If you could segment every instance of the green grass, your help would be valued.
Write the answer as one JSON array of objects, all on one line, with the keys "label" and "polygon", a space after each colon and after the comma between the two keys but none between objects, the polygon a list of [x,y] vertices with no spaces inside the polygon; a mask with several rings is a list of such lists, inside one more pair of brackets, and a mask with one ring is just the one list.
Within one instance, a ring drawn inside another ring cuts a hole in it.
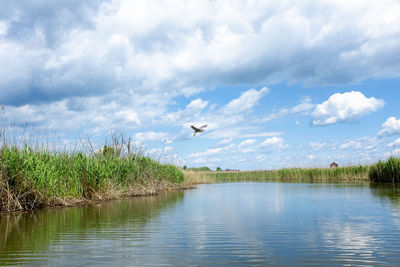
[{"label": "green grass", "polygon": [[369,166],[363,166],[358,166],[344,167],[328,169],[330,168],[294,168],[274,170],[249,171],[231,172],[227,171],[221,172],[184,172],[188,179],[196,183],[207,183],[233,181],[295,181],[304,182],[323,181],[327,182],[348,181],[368,181]]},{"label": "green grass", "polygon": [[52,152],[42,151],[25,146],[21,149],[4,145],[0,150],[0,211],[29,210],[43,206],[63,203],[69,200],[96,199],[109,198],[116,195],[156,193],[161,184],[166,183],[174,184],[184,182],[183,172],[175,166],[167,164],[162,164],[148,157],[133,153],[122,156],[114,150],[104,149],[102,153],[89,155],[79,152],[74,153]]},{"label": "green grass", "polygon": [[216,172],[212,171],[204,172],[194,172],[186,171],[185,174],[192,183],[211,183],[218,182],[241,181],[273,181],[308,182],[325,182],[360,181],[383,182],[400,183],[400,158],[395,158],[391,157],[386,161],[380,161],[370,166],[354,166],[334,168],[294,168],[274,170],[249,171],[233,172],[226,171],[222,172]]},{"label": "green grass", "polygon": [[211,169],[207,167],[198,167],[196,168],[188,168],[187,170],[195,171],[198,172],[202,172],[211,171]]}]

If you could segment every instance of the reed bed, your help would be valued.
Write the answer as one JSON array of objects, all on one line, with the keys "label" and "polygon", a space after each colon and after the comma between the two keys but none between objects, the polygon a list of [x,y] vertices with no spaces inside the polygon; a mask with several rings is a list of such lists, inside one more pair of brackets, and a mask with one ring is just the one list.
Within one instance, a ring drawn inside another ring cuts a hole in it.
[{"label": "reed bed", "polygon": [[68,153],[64,152],[50,152],[25,146],[24,148],[3,145],[0,150],[0,212],[31,210],[44,206],[69,205],[88,200],[103,200],[126,195],[141,195],[154,194],[161,190],[183,186],[184,178],[183,172],[178,168],[169,164],[162,164],[146,156],[134,152],[122,153],[122,146],[114,147],[104,146],[103,150],[97,153],[86,154],[81,152]]},{"label": "reed bed", "polygon": [[286,182],[290,181],[305,182],[318,182],[316,181],[327,182],[354,181],[369,181],[369,166],[363,166],[355,166],[335,168],[311,168],[307,169],[299,168],[294,168],[274,170],[246,171],[227,171],[219,172],[215,171],[207,172],[203,172],[185,171],[185,178],[193,183],[208,183],[238,181],[279,181]]},{"label": "reed bed", "polygon": [[399,183],[400,181],[400,158],[397,158],[391,157],[386,161],[379,161],[375,164],[371,166],[369,174],[369,177],[372,182]]}]

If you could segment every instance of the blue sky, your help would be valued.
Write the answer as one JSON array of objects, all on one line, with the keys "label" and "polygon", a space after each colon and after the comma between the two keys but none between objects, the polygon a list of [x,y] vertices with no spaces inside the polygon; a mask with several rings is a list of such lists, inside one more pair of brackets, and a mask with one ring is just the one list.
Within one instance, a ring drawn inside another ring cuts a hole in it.
[{"label": "blue sky", "polygon": [[[2,127],[18,136],[26,125],[36,135],[49,134],[64,147],[73,147],[79,140],[90,138],[95,146],[101,147],[111,131],[131,138],[150,155],[163,161],[191,167],[204,166],[237,169],[271,169],[285,167],[303,167],[326,166],[333,161],[346,165],[369,163],[392,156],[400,156],[400,4],[397,0],[367,1],[352,0],[304,1],[137,1],[120,0],[100,1],[36,1],[32,0],[0,1],[0,102],[6,109],[0,114]],[[189,127],[207,124],[207,130],[195,136]]]}]

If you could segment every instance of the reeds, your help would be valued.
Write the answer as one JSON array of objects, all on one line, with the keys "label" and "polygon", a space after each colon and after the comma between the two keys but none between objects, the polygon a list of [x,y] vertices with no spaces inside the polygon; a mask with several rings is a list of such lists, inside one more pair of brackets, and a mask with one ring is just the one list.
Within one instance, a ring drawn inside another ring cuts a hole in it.
[{"label": "reeds", "polygon": [[369,174],[369,177],[372,182],[382,182],[399,183],[400,181],[400,158],[397,158],[391,157],[386,161],[379,161],[375,164],[371,166]]},{"label": "reeds", "polygon": [[391,157],[386,161],[380,161],[370,166],[352,166],[336,168],[293,168],[274,170],[248,171],[230,171],[216,172],[212,171],[204,172],[185,171],[185,175],[190,182],[197,183],[208,183],[232,181],[255,181],[310,182],[325,182],[360,181],[383,182],[400,183],[400,158]]},{"label": "reeds", "polygon": [[68,153],[64,152],[49,152],[28,147],[20,148],[13,146],[3,145],[0,150],[0,211],[30,210],[47,205],[62,205],[86,199],[92,200],[108,199],[119,195],[142,194],[152,194],[163,188],[183,182],[184,176],[181,170],[171,164],[162,164],[136,152],[122,153],[121,146],[115,147],[105,146],[103,150],[97,153],[86,154],[81,152]]},{"label": "reeds", "polygon": [[328,169],[330,168],[293,168],[274,170],[248,171],[241,171],[205,172],[197,172],[185,171],[185,178],[194,183],[207,183],[233,181],[294,181],[305,182],[324,181],[328,182],[347,181],[368,181],[369,166],[363,166],[353,166]]}]

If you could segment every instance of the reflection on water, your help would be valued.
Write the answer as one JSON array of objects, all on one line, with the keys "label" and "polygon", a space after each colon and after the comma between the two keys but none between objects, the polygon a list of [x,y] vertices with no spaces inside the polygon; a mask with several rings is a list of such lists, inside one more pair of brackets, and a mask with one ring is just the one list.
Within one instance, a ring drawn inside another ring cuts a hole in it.
[{"label": "reflection on water", "polygon": [[400,261],[400,189],[392,186],[381,186],[330,184],[272,183],[229,183],[224,184],[201,185],[195,190],[171,192],[157,196],[120,200],[93,206],[43,210],[32,213],[0,217],[0,265],[10,265],[27,263],[31,265],[82,265],[155,266],[159,265],[176,266],[239,265],[250,266],[297,266],[360,265],[364,266],[389,265],[397,266]]},{"label": "reflection on water", "polygon": [[392,203],[400,208],[400,185],[396,184],[382,184],[376,183],[378,184],[372,184],[370,185],[371,191],[375,196],[379,197],[382,201],[387,200],[388,200]]},{"label": "reflection on water", "polygon": [[156,196],[142,197],[96,204],[96,205],[67,208],[60,208],[44,210],[39,210],[33,213],[27,213],[0,217],[0,265],[33,261],[58,261],[69,253],[77,253],[76,258],[92,249],[101,254],[105,248],[121,239],[141,240],[150,234],[146,229],[146,224],[159,216],[160,212],[166,211],[182,200],[184,195],[183,190],[171,193],[167,192]]}]

